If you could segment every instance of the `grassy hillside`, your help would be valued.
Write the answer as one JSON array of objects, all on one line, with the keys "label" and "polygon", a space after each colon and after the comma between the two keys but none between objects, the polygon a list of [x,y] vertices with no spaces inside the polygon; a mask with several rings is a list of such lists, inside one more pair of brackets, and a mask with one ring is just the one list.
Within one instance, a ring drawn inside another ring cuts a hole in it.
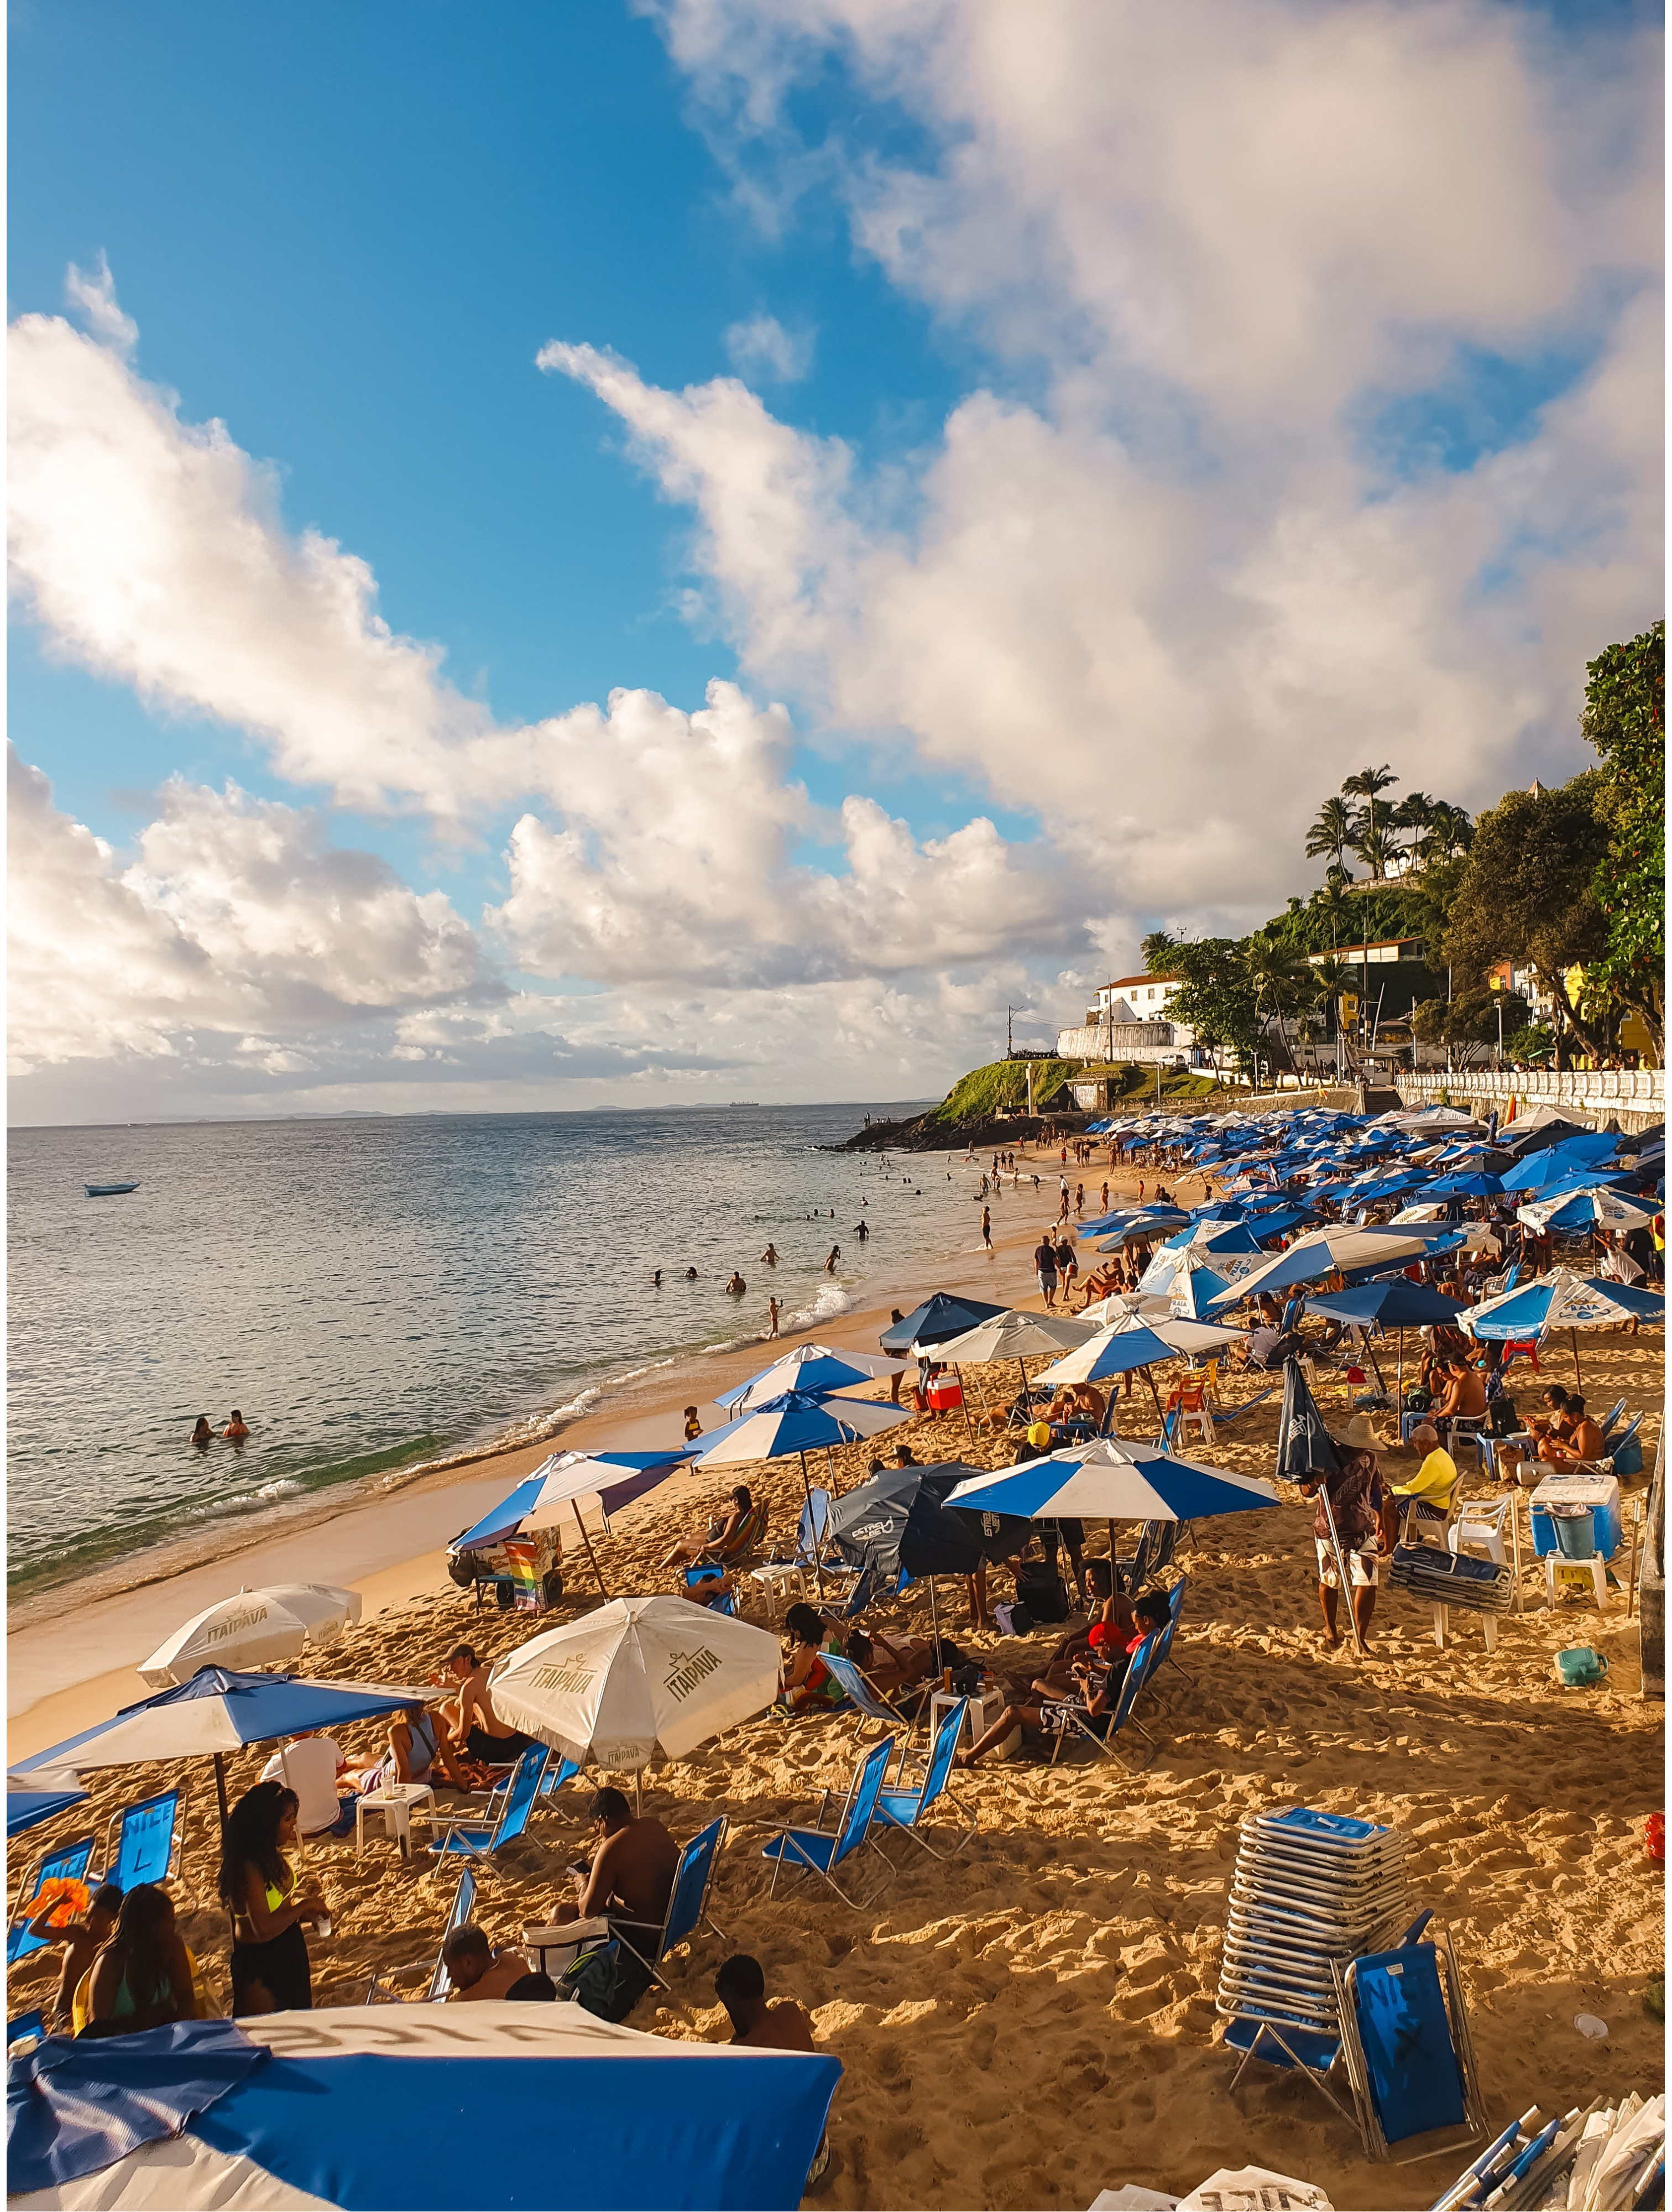
[{"label": "grassy hillside", "polygon": [[[1108,1076],[1114,1078],[1117,1097],[1136,1098],[1155,1095],[1155,1067],[1134,1063],[1090,1066],[1055,1058],[1028,1062],[1005,1060],[966,1073],[928,1118],[951,1127],[1026,1113],[1030,1068],[1035,1113],[1046,1111],[1069,1080]],[[1163,1069],[1161,1095],[1165,1099],[1200,1097],[1214,1089],[1213,1078],[1185,1070]]]}]

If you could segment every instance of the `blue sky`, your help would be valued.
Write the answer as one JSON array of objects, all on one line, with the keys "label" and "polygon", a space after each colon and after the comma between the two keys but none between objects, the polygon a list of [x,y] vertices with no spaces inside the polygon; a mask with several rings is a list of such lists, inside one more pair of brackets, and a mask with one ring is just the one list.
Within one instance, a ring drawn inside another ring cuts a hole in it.
[{"label": "blue sky", "polygon": [[[1032,999],[1040,1037],[1154,925],[1245,928],[1309,881],[1296,825],[1368,749],[1417,785],[1477,808],[1529,773],[1572,773],[1584,658],[1659,612],[1657,356],[1657,26],[1645,8],[1460,4],[1444,38],[1422,13],[1220,0],[1165,20],[1125,0],[1059,0],[1043,38],[1004,3],[783,11],[758,0],[257,9],[59,0],[12,13],[10,308],[27,453],[10,664],[11,736],[33,784],[13,857],[15,1103],[42,1116],[168,1107],[181,1085],[223,1103],[420,1103],[426,1083],[471,1107],[711,1091],[748,1065],[750,1096],[862,1095],[888,1063],[919,1091],[985,1051],[1009,1000]],[[284,597],[312,532],[339,548],[319,572],[340,592],[364,562],[389,630],[442,657],[406,694],[411,738],[357,735],[387,653],[368,609],[343,635]],[[538,739],[531,726],[625,689],[695,714],[718,678],[751,703],[717,752],[694,722],[663,732],[661,812],[632,788],[639,732]],[[173,510],[217,419],[237,453],[276,470],[280,511],[210,476]],[[131,963],[72,1014],[55,1001],[100,902],[96,943],[131,942]],[[67,268],[111,270],[106,308],[65,316]],[[581,356],[544,375],[534,356],[551,339],[607,350],[632,374]],[[339,887],[357,852],[386,864],[354,920]],[[265,580],[221,595],[220,575],[252,544]],[[229,778],[267,810],[235,819],[214,796]],[[765,317],[791,372],[736,334]]]}]

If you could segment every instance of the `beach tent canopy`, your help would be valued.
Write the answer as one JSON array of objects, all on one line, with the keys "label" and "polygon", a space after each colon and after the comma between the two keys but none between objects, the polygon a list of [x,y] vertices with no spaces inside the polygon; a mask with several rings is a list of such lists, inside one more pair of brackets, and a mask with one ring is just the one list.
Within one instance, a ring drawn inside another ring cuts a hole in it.
[{"label": "beach tent canopy", "polygon": [[793,2207],[800,2202],[842,2069],[836,2058],[660,2038],[599,2020],[577,2004],[496,2003],[328,2008],[178,2025],[120,2039],[46,2044],[14,2066],[9,2090],[9,2203],[19,2212],[91,2212],[91,2208],[271,2207],[271,2212],[490,2212],[526,2206],[603,2212],[654,2206]]},{"label": "beach tent canopy", "polygon": [[1489,1340],[1535,1340],[1558,1330],[1614,1326],[1632,1320],[1659,1322],[1664,1318],[1664,1296],[1597,1278],[1582,1278],[1570,1269],[1558,1268],[1547,1275],[1511,1289],[1486,1301],[1462,1316],[1460,1325],[1474,1336]]},{"label": "beach tent canopy", "polygon": [[296,1657],[307,1644],[330,1644],[338,1639],[346,1626],[360,1620],[362,1603],[359,1593],[327,1585],[293,1583],[240,1591],[207,1607],[177,1630],[137,1668],[143,1680],[156,1688],[185,1683],[203,1666],[212,1664],[236,1669],[254,1668]]},{"label": "beach tent canopy", "polygon": [[1429,1286],[1401,1277],[1390,1281],[1364,1284],[1336,1292],[1310,1294],[1304,1299],[1307,1312],[1364,1327],[1390,1328],[1430,1326],[1453,1322],[1464,1309],[1456,1301],[1444,1297]]},{"label": "beach tent canopy", "polygon": [[94,1769],[222,1753],[300,1733],[332,1729],[360,1719],[393,1715],[434,1695],[431,1691],[309,1680],[205,1667],[184,1683],[122,1710],[113,1717],[12,1766],[14,1779],[61,1769],[77,1774]]},{"label": "beach tent canopy", "polygon": [[55,1776],[50,1770],[19,1781],[8,1777],[6,1832],[8,1838],[21,1833],[88,1799],[88,1793],[81,1788],[72,1773]]},{"label": "beach tent canopy", "polygon": [[813,1343],[797,1346],[733,1389],[716,1396],[713,1402],[734,1413],[791,1390],[810,1395],[827,1394],[900,1373],[907,1364],[904,1359],[837,1350]]},{"label": "beach tent canopy", "polygon": [[910,1354],[915,1346],[930,1347],[967,1331],[978,1322],[1006,1310],[1004,1307],[976,1299],[959,1297],[938,1291],[883,1333],[879,1340],[883,1352],[892,1354]]},{"label": "beach tent canopy", "polygon": [[599,1498],[605,1510],[618,1510],[664,1480],[697,1449],[693,1444],[654,1451],[589,1454],[568,1450],[552,1455],[449,1547],[453,1553],[483,1549],[520,1534],[532,1533],[577,1517],[580,1500]]},{"label": "beach tent canopy", "polygon": [[883,1470],[833,1504],[828,1529],[842,1558],[849,1565],[887,1578],[971,1573],[988,1563],[1011,1557],[1024,1548],[1034,1533],[1030,1520],[995,1515],[967,1515],[945,1506],[945,1498],[976,1470],[960,1462]]},{"label": "beach tent canopy", "polygon": [[1024,1464],[977,1474],[953,1489],[947,1502],[954,1506],[1046,1519],[1070,1516],[1129,1520],[1188,1520],[1278,1505],[1280,1498],[1268,1483],[1173,1455],[1158,1445],[1101,1437],[1087,1443],[1066,1448]]},{"label": "beach tent canopy", "polygon": [[678,1596],[617,1598],[568,1623],[536,1636],[502,1660],[489,1679],[495,1710],[505,1722],[576,1761],[615,1771],[638,1770],[657,1757],[678,1759],[720,1733],[766,1710],[779,1692],[780,1650],[776,1637],[761,1628]]}]

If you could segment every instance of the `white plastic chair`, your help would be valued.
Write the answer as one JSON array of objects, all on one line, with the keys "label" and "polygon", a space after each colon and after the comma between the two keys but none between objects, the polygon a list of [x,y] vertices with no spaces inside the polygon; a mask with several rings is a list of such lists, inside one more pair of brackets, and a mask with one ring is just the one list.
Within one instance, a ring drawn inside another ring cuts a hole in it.
[{"label": "white plastic chair", "polygon": [[1178,1403],[1173,1409],[1173,1443],[1177,1444],[1188,1427],[1194,1423],[1204,1442],[1211,1444],[1215,1439],[1213,1414],[1208,1404],[1206,1382],[1180,1385]]},{"label": "white plastic chair", "polygon": [[[1448,1547],[1454,1556],[1467,1546],[1470,1550],[1482,1552],[1497,1565],[1505,1565],[1509,1558],[1504,1533],[1517,1502],[1512,1495],[1496,1499],[1480,1498],[1462,1500],[1456,1510],[1457,1516],[1445,1532]],[[1483,1613],[1480,1620],[1487,1652],[1496,1650],[1498,1620]]]}]

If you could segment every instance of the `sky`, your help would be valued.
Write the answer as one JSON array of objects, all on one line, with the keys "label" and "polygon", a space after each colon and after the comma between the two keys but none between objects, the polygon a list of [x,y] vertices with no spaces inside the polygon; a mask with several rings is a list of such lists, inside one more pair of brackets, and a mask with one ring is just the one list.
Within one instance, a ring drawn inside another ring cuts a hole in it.
[{"label": "sky", "polygon": [[1662,613],[1661,33],[1646,7],[1312,0],[801,0],[372,4],[235,10],[190,0],[21,0],[10,20],[9,1010],[13,1124],[296,1112],[489,1110],[929,1096],[1016,1040],[1047,1045],[1152,928],[1244,932],[1316,880],[1303,839],[1317,804],[1366,762],[1476,811],[1515,784],[1577,771],[1584,661]]}]

